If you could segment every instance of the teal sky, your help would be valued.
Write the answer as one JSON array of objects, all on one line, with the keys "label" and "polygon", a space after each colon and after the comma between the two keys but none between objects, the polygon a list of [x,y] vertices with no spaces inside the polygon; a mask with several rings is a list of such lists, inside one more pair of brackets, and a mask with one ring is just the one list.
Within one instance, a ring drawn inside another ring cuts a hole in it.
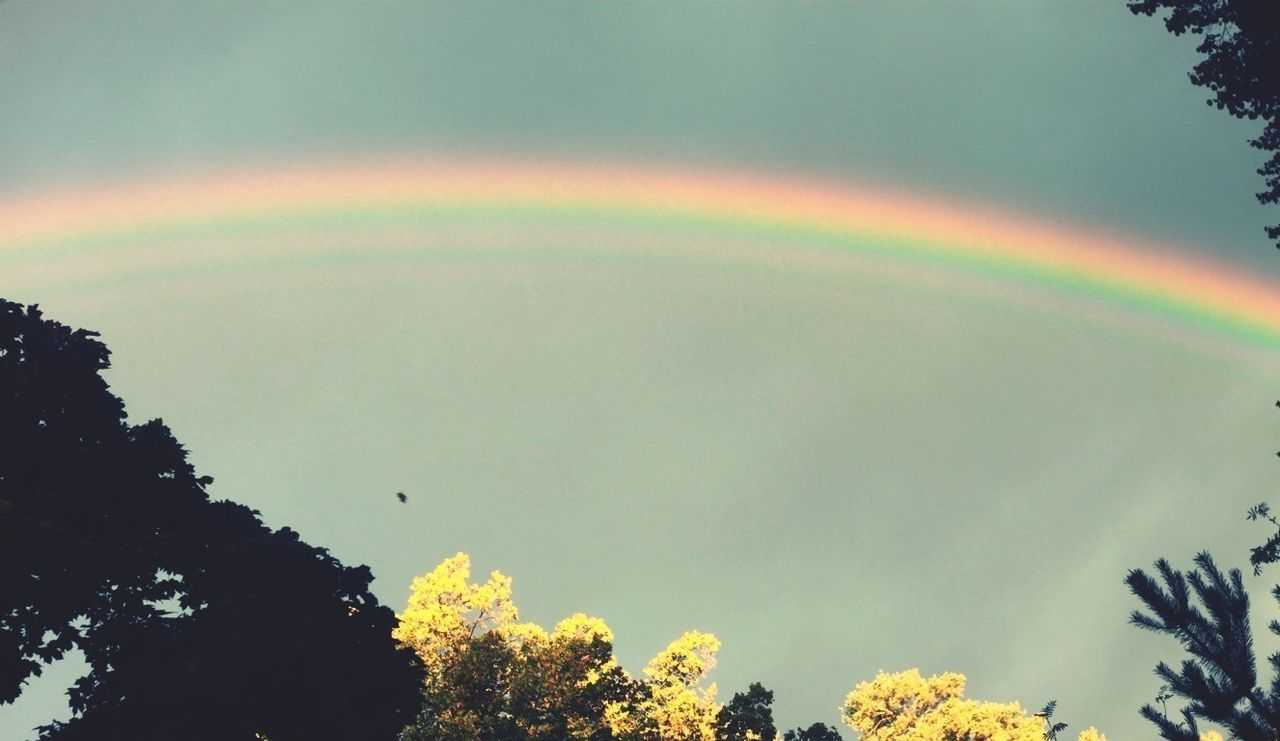
[{"label": "teal sky", "polygon": [[[90,255],[103,280],[62,283],[35,258],[0,255],[0,296],[40,304],[51,318],[101,331],[115,358],[108,378],[135,418],[164,417],[223,496],[247,503],[349,562],[372,565],[383,601],[402,608],[410,579],[458,550],[511,575],[525,617],[548,625],[577,610],[602,615],[616,632],[619,656],[632,671],[686,629],[712,630],[725,642],[714,677],[726,697],[756,680],[775,690],[779,724],[835,723],[843,695],[879,670],[963,671],[973,697],[1038,705],[1054,697],[1074,732],[1094,724],[1114,739],[1151,737],[1136,708],[1155,694],[1154,662],[1179,657],[1171,643],[1128,627],[1124,571],[1166,555],[1182,566],[1204,547],[1237,566],[1266,532],[1243,521],[1244,509],[1275,491],[1277,360],[1248,364],[1091,319],[1088,304],[1028,287],[941,280],[849,259],[806,259],[795,244],[738,244],[704,235],[498,225],[399,231],[418,257],[398,264],[354,259],[340,269],[279,260],[273,270],[173,273],[120,256]],[[89,3],[0,2],[0,200],[73,186],[317,158],[433,154],[617,160],[819,176],[998,205],[1025,215],[1176,244],[1275,279],[1280,261],[1261,228],[1280,219],[1255,203],[1259,157],[1245,142],[1255,128],[1212,110],[1187,80],[1194,45],[1112,2],[707,3]],[[371,227],[342,232],[247,236],[236,247],[297,256],[314,247],[371,255],[387,235]],[[0,715],[0,737],[66,712],[60,692],[74,670],[64,667]],[[1250,578],[1259,619],[1275,612],[1266,592],[1277,577]],[[231,245],[190,237],[173,248],[216,252]],[[709,244],[728,259],[670,259]]]}]

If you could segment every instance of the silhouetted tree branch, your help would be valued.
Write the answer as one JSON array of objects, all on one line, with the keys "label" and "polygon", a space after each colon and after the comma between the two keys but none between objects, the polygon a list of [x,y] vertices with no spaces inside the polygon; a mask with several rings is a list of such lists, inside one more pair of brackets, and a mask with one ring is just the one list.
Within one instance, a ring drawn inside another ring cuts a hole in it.
[{"label": "silhouetted tree branch", "polygon": [[730,702],[723,706],[717,715],[715,734],[717,741],[733,741],[772,740],[778,735],[773,719],[771,705],[773,698],[773,692],[766,689],[759,683],[751,683],[745,693],[735,693]]},{"label": "silhouetted tree branch", "polygon": [[837,729],[826,724],[816,723],[806,728],[799,728],[786,732],[783,737],[783,741],[843,741],[842,737]]},{"label": "silhouetted tree branch", "polygon": [[[1164,558],[1154,564],[1159,580],[1139,569],[1131,570],[1125,580],[1131,591],[1146,607],[1149,612],[1133,611],[1130,622],[1144,629],[1174,637],[1191,656],[1176,670],[1162,661],[1155,672],[1165,684],[1160,700],[1180,698],[1187,702],[1180,712],[1182,721],[1173,720],[1150,704],[1143,706],[1140,713],[1158,727],[1161,737],[1173,741],[1196,741],[1199,737],[1198,719],[1219,724],[1242,740],[1274,741],[1280,728],[1280,685],[1273,681],[1270,693],[1258,687],[1255,657],[1248,613],[1249,600],[1238,569],[1224,575],[1208,553],[1199,553],[1195,559],[1196,568],[1185,573],[1173,569]],[[1269,658],[1273,667],[1280,668],[1280,653]]]},{"label": "silhouetted tree branch", "polygon": [[[1167,11],[1164,21],[1167,29],[1177,36],[1188,32],[1202,36],[1197,50],[1205,56],[1190,72],[1191,83],[1209,89],[1213,94],[1208,103],[1236,117],[1264,121],[1263,132],[1249,143],[1252,147],[1272,154],[1257,172],[1264,177],[1265,189],[1256,195],[1260,203],[1280,204],[1280,4],[1270,0],[1129,0],[1128,7],[1134,13],[1148,16]],[[1280,224],[1266,228],[1268,236],[1280,245]]]},{"label": "silhouetted tree branch", "polygon": [[414,655],[391,640],[396,617],[367,591],[372,575],[366,567],[349,568],[287,528],[275,532],[262,524],[257,512],[228,501],[211,501],[205,491],[213,479],[196,475],[184,450],[161,421],[127,425],[124,406],[99,375],[109,366],[109,351],[92,333],[45,320],[38,309],[0,300],[0,702],[13,702],[26,680],[73,648],[83,649],[90,671],[69,690],[74,718],[41,729],[49,739],[239,739],[392,738],[420,706],[420,670]]}]

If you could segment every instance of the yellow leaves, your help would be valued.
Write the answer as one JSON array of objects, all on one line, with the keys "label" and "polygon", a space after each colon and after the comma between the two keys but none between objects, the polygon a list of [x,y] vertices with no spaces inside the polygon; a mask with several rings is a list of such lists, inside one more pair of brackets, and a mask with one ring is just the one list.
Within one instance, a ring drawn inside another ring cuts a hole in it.
[{"label": "yellow leaves", "polygon": [[[578,613],[557,623],[549,639],[552,644],[566,644],[574,642],[589,643],[596,641],[602,641],[611,645],[614,638],[613,632],[602,619]],[[616,661],[611,655],[606,662],[589,670],[583,680],[578,683],[581,688],[600,680],[604,673],[611,671],[618,665]]]},{"label": "yellow leaves", "polygon": [[689,631],[673,642],[663,651],[650,661],[644,671],[651,681],[660,685],[682,685],[692,688],[715,664],[715,653],[721,648],[721,643],[713,634],[696,631]]},{"label": "yellow leaves", "polygon": [[[466,737],[482,735],[480,724],[502,716],[470,707],[473,698],[452,688],[451,683],[491,664],[489,656],[507,655],[500,673],[475,679],[503,687],[495,702],[533,702],[536,718],[544,718],[549,708],[565,713],[568,725],[561,730],[572,738],[594,736],[589,722],[604,723],[618,738],[660,738],[664,741],[714,741],[716,716],[720,710],[715,684],[700,685],[713,666],[721,643],[713,634],[691,630],[675,640],[649,662],[639,699],[621,700],[632,681],[618,666],[610,650],[615,635],[602,619],[576,613],[558,623],[550,633],[534,623],[519,623],[510,578],[495,570],[484,584],[471,583],[469,556],[460,552],[412,582],[409,601],[392,636],[415,650],[428,668],[425,691],[432,701],[434,724]],[[576,714],[576,698],[599,697],[595,722]],[[531,716],[520,723],[545,723]]]},{"label": "yellow leaves", "polygon": [[715,734],[715,718],[721,707],[716,700],[717,689],[714,683],[702,689],[698,684],[715,664],[715,655],[722,643],[712,634],[698,631],[689,631],[670,644],[649,662],[644,671],[648,679],[649,696],[631,710],[615,703],[606,708],[606,721],[616,736],[627,737],[643,724],[653,727],[664,741],[713,741]]},{"label": "yellow leaves", "polygon": [[472,583],[469,556],[460,552],[412,582],[409,601],[392,636],[419,654],[427,670],[423,691],[426,710],[401,738],[504,738],[514,735],[531,738],[595,738],[600,729],[606,700],[625,694],[627,684],[611,653],[612,632],[602,620],[579,613],[561,622],[551,634],[537,624],[518,621],[519,613],[512,599],[512,579],[495,570],[484,583]]},{"label": "yellow leaves", "polygon": [[[471,583],[469,556],[460,552],[412,582],[410,599],[392,636],[417,651],[428,669],[424,691],[430,711],[419,718],[421,738],[505,737],[516,730],[530,738],[598,738],[602,732],[624,741],[659,738],[665,741],[715,741],[717,716],[721,710],[715,683],[703,685],[722,643],[711,633],[689,630],[656,655],[644,669],[645,680],[637,683],[620,668],[612,654],[613,632],[601,618],[576,613],[558,623],[550,633],[534,623],[519,623],[510,578],[495,570],[484,583]],[[935,741],[954,738],[969,741],[1044,741],[1047,728],[1044,716],[1029,716],[1018,703],[993,703],[964,698],[965,676],[953,672],[925,678],[915,669],[893,674],[879,673],[873,681],[859,683],[847,696],[841,710],[845,723],[860,734],[861,741]],[[1105,736],[1092,727],[1078,735],[1078,741],[1107,741]],[[1220,734],[1203,733],[1199,741],[1222,741]]]},{"label": "yellow leaves", "polygon": [[470,583],[470,559],[466,553],[457,553],[427,574],[413,579],[407,609],[399,615],[399,625],[393,632],[393,637],[415,648],[430,663],[434,657],[458,650],[470,640],[489,632],[497,633],[511,648],[543,646],[549,642],[599,639],[611,643],[614,635],[602,619],[578,613],[560,622],[551,635],[535,623],[517,623],[519,612],[512,599],[512,579],[495,570],[484,584]]},{"label": "yellow leaves", "polygon": [[1042,719],[1025,715],[1023,710],[1018,703],[999,703],[952,699],[944,702],[934,711],[923,716],[914,735],[910,734],[904,737],[919,740],[944,738],[951,734],[958,738],[979,739],[998,739],[1012,741],[1042,741],[1045,725]]},{"label": "yellow leaves", "polygon": [[615,636],[602,619],[595,617],[589,617],[582,613],[575,613],[574,615],[559,622],[556,626],[553,633],[553,639],[563,639],[574,638],[588,641],[597,639],[612,643]]},{"label": "yellow leaves", "polygon": [[1215,731],[1208,731],[1200,734],[1199,741],[1223,741],[1223,738],[1221,734]]},{"label": "yellow leaves", "polygon": [[654,689],[652,702],[641,704],[641,709],[655,721],[660,738],[684,741],[714,741],[715,717],[719,710],[719,705],[716,701],[717,687],[713,684],[701,692],[694,688],[679,686],[658,687]]},{"label": "yellow leaves", "polygon": [[549,637],[544,629],[533,623],[516,623],[493,629],[504,639],[509,646],[516,647],[535,649],[543,646],[549,642]]},{"label": "yellow leaves", "polygon": [[641,724],[640,714],[632,707],[626,704],[617,702],[611,702],[606,705],[603,716],[604,723],[615,737],[626,738]]},{"label": "yellow leaves", "polygon": [[921,717],[937,709],[943,702],[962,696],[966,678],[961,674],[947,673],[924,680],[916,668],[892,675],[880,672],[872,682],[860,682],[847,697],[842,709],[846,724],[864,733],[866,741],[895,738],[914,726]]},{"label": "yellow leaves", "polygon": [[1043,741],[1045,726],[1043,718],[1027,716],[1018,703],[994,703],[963,699],[965,676],[949,673],[924,679],[916,669],[895,674],[879,673],[873,681],[859,683],[846,699],[842,711],[846,724],[862,734],[862,741],[934,741],[941,738],[963,738],[975,741]]},{"label": "yellow leaves", "polygon": [[465,553],[459,553],[443,562],[431,572],[413,580],[407,608],[399,617],[399,624],[392,634],[395,639],[413,648],[425,662],[429,670],[438,670],[446,657],[463,649],[469,639],[491,630],[510,629],[519,614],[511,598],[511,579],[496,571],[492,572],[488,581],[483,584],[470,584],[470,559]]}]

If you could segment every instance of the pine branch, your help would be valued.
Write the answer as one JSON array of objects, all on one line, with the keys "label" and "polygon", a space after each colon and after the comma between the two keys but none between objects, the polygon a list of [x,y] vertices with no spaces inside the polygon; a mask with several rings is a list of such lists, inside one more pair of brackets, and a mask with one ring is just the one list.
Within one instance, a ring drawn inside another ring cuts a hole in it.
[{"label": "pine branch", "polygon": [[[1134,610],[1129,621],[1138,627],[1175,637],[1191,657],[1176,670],[1161,661],[1155,672],[1167,686],[1158,698],[1160,702],[1176,696],[1186,702],[1182,711],[1186,723],[1176,723],[1150,705],[1143,709],[1143,716],[1155,724],[1165,739],[1197,738],[1193,730],[1198,717],[1230,729],[1237,738],[1275,740],[1278,726],[1274,691],[1269,697],[1257,686],[1256,663],[1248,614],[1249,601],[1239,569],[1223,572],[1206,552],[1195,557],[1196,568],[1185,574],[1174,569],[1163,558],[1155,564],[1160,581],[1140,570],[1130,570],[1125,582],[1146,608],[1148,612]],[[1280,657],[1273,657],[1272,664],[1280,668]],[[1272,688],[1280,690],[1280,679]],[[1269,515],[1264,507],[1259,516]]]}]

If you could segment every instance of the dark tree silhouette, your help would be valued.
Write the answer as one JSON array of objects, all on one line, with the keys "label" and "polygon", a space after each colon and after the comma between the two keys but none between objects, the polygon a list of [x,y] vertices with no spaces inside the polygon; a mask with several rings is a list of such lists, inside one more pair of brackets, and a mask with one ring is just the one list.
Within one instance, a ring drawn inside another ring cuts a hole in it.
[{"label": "dark tree silhouette", "polygon": [[[1141,627],[1175,637],[1191,656],[1177,671],[1161,661],[1156,671],[1165,683],[1156,699],[1163,708],[1145,705],[1140,712],[1157,726],[1163,739],[1197,741],[1199,719],[1219,723],[1241,739],[1274,739],[1280,736],[1280,653],[1268,659],[1275,673],[1268,692],[1257,685],[1256,663],[1248,617],[1248,598],[1238,569],[1224,575],[1208,553],[1201,553],[1195,558],[1196,568],[1185,574],[1174,569],[1162,558],[1155,565],[1160,581],[1140,570],[1131,570],[1125,581],[1150,612],[1134,611],[1130,620]],[[1262,204],[1280,204],[1280,4],[1272,0],[1127,0],[1132,13],[1151,16],[1161,12],[1166,28],[1175,35],[1190,33],[1201,36],[1197,50],[1205,56],[1190,72],[1191,83],[1208,89],[1213,95],[1207,102],[1235,117],[1263,121],[1263,131],[1250,145],[1271,155],[1257,172],[1264,177],[1265,189],[1256,195]],[[1279,534],[1253,550],[1251,559],[1256,575],[1263,565],[1280,559]],[[1168,718],[1163,709],[1168,699],[1185,699],[1180,720]],[[1264,505],[1249,512],[1250,519],[1266,518],[1276,525]],[[1280,225],[1267,228],[1267,234],[1280,245]],[[1271,622],[1271,630],[1280,635],[1280,623]],[[1280,601],[1279,586],[1273,594]]]},{"label": "dark tree silhouette", "polygon": [[748,741],[750,733],[754,733],[758,739],[774,739],[777,734],[772,715],[773,692],[766,689],[759,683],[750,683],[746,693],[735,693],[731,700],[719,710],[716,720],[716,741]]},{"label": "dark tree silhouette", "polygon": [[[1130,622],[1140,627],[1174,637],[1190,655],[1177,671],[1162,661],[1156,668],[1156,675],[1164,682],[1154,700],[1162,706],[1144,705],[1140,713],[1158,727],[1161,737],[1173,741],[1199,741],[1198,720],[1216,722],[1246,741],[1280,738],[1280,651],[1267,658],[1274,675],[1267,691],[1259,685],[1249,614],[1249,599],[1239,569],[1224,574],[1208,553],[1202,552],[1195,559],[1196,568],[1184,574],[1172,568],[1164,558],[1154,564],[1160,581],[1140,570],[1130,570],[1125,582],[1150,612],[1133,611]],[[1277,529],[1261,545],[1251,548],[1250,560],[1256,577],[1265,565],[1280,562],[1280,523],[1265,502],[1248,509],[1247,520],[1268,522]],[[1176,699],[1187,701],[1179,712],[1180,720],[1167,717],[1167,701]],[[1280,621],[1269,622],[1271,632],[1280,636]],[[1280,584],[1271,593],[1280,603]]]},{"label": "dark tree silhouette", "polygon": [[1069,727],[1067,723],[1054,721],[1053,717],[1056,710],[1057,700],[1049,700],[1036,715],[1044,719],[1046,726],[1045,737],[1047,741],[1058,741],[1058,734],[1063,732]]},{"label": "dark tree silhouette", "polygon": [[[1199,741],[1199,720],[1213,722],[1229,730],[1234,737],[1248,741],[1272,741],[1280,736],[1280,653],[1274,654],[1268,660],[1276,674],[1267,690],[1259,686],[1248,613],[1249,601],[1239,569],[1223,574],[1210,555],[1202,552],[1195,559],[1196,568],[1186,573],[1174,570],[1164,558],[1154,564],[1159,580],[1141,570],[1131,570],[1125,580],[1131,590],[1143,603],[1149,612],[1133,611],[1130,621],[1139,627],[1174,637],[1191,656],[1176,669],[1161,661],[1155,672],[1165,684],[1158,699],[1163,705],[1166,700],[1180,698],[1187,702],[1180,710],[1181,720],[1170,719],[1164,710],[1149,704],[1143,706],[1140,713],[1158,727],[1161,737],[1170,741]],[[1271,630],[1280,635],[1280,623],[1271,622]]]},{"label": "dark tree silhouette", "polygon": [[[1164,20],[1167,29],[1177,36],[1188,32],[1202,36],[1197,50],[1205,56],[1193,69],[1189,77],[1194,84],[1209,89],[1213,94],[1208,103],[1236,117],[1264,121],[1263,132],[1250,142],[1252,146],[1271,155],[1257,172],[1264,177],[1265,189],[1256,196],[1262,204],[1280,204],[1280,4],[1272,0],[1129,0],[1128,7],[1133,13],[1150,16],[1167,10]],[[1267,235],[1280,246],[1280,224],[1267,228]]]},{"label": "dark tree silhouette", "polygon": [[38,309],[0,300],[0,702],[13,702],[27,679],[74,647],[83,650],[90,670],[70,691],[74,719],[42,728],[43,737],[54,739],[234,739],[393,738],[419,707],[421,673],[415,657],[390,639],[396,617],[367,591],[372,576],[366,567],[349,568],[287,529],[271,531],[250,508],[208,498],[211,478],[197,476],[180,445],[160,420],[128,426],[124,406],[99,375],[109,366],[109,350],[90,333],[45,320]]},{"label": "dark tree silhouette", "polygon": [[786,732],[783,737],[784,741],[843,741],[842,737],[838,730],[825,724],[817,723],[803,729],[798,728],[794,730]]},{"label": "dark tree silhouette", "polygon": [[[1262,521],[1269,522],[1277,528],[1262,545],[1251,548],[1250,560],[1255,576],[1260,575],[1263,566],[1269,564],[1280,562],[1280,522],[1271,512],[1268,504],[1264,502],[1250,508],[1247,513],[1247,518],[1251,521]],[[1276,404],[1280,408],[1280,401]]]}]

